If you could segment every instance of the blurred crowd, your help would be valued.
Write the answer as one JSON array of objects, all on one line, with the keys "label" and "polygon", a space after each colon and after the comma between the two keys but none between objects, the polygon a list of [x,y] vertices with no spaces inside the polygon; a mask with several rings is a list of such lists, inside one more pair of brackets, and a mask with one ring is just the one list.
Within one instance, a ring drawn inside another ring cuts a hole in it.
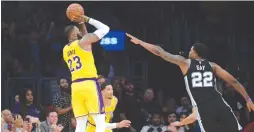
[{"label": "blurred crowd", "polygon": [[[171,125],[170,124],[176,121],[180,121],[182,120],[192,113],[192,107],[188,97],[182,97],[178,99],[171,97],[164,97],[159,93],[163,91],[155,93],[153,88],[148,88],[144,90],[139,89],[129,80],[124,77],[114,77],[111,81],[114,91],[114,95],[118,98],[119,102],[113,114],[112,122],[118,122],[125,119],[129,119],[132,123],[130,128],[126,128],[115,130],[122,132],[167,132],[199,132],[200,130],[197,122],[177,128]],[[60,78],[58,84],[61,91],[54,95],[52,104],[45,107],[35,101],[34,92],[30,89],[24,89],[23,93],[15,97],[15,103],[11,109],[2,110],[2,131],[7,131],[28,132],[40,130],[42,132],[52,132],[50,131],[59,132],[61,131],[66,132],[71,132],[75,130],[76,124],[71,105],[71,93],[69,81],[65,78]],[[253,129],[253,124],[252,126],[244,103],[237,99],[235,91],[229,85],[225,85],[223,95],[226,100],[234,111],[239,123],[245,128],[245,132],[251,132]],[[98,79],[99,84],[102,84],[107,78],[101,75],[100,75]]]},{"label": "blurred crowd", "polygon": [[[18,88],[14,91],[15,97],[13,100],[11,108],[2,110],[1,129],[2,132],[14,131],[19,132],[28,132],[40,130],[42,132],[71,132],[75,130],[76,123],[72,112],[70,92],[70,85],[68,80],[70,74],[62,59],[61,55],[62,49],[66,41],[62,34],[64,25],[66,20],[60,15],[55,15],[64,11],[54,8],[54,4],[50,5],[33,6],[29,3],[21,4],[13,3],[9,2],[2,5],[3,10],[2,19],[2,65],[2,83],[9,77],[30,77],[34,78],[45,77],[62,77],[58,82],[59,92],[54,95],[52,99],[51,104],[43,105],[36,99],[35,86],[25,86],[25,88]],[[167,93],[161,89],[154,87],[141,88],[136,86],[134,82],[130,79],[122,76],[110,75],[110,77],[103,73],[105,77],[101,75],[98,80],[101,84],[106,78],[110,78],[114,91],[114,95],[118,98],[119,102],[113,116],[113,122],[118,122],[124,119],[129,119],[132,123],[132,128],[115,130],[125,132],[162,132],[166,131],[173,132],[200,132],[198,122],[178,128],[171,126],[170,123],[183,120],[191,113],[192,107],[188,96],[184,96],[180,98],[167,96]],[[241,125],[245,128],[244,132],[254,132],[253,124],[254,119],[251,118],[246,108],[244,100],[235,91],[232,87],[219,80],[218,87],[223,94],[224,98],[234,111],[237,118]],[[105,68],[103,63],[97,66]],[[47,94],[43,94],[44,98],[47,99]],[[169,90],[171,94],[175,92]]]}]

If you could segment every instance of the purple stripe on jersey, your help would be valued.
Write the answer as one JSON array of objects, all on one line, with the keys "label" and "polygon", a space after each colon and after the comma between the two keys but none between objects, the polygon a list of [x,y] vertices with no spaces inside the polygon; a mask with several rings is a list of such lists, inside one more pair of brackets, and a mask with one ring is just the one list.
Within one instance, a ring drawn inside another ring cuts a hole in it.
[{"label": "purple stripe on jersey", "polygon": [[73,82],[73,83],[77,82],[81,82],[87,80],[91,80],[95,81],[96,85],[96,87],[99,103],[98,101],[99,105],[98,103],[99,107],[99,114],[104,114],[105,112],[104,104],[102,95],[99,84],[97,80],[97,78],[80,78],[78,79],[77,79],[71,82]]},{"label": "purple stripe on jersey", "polygon": [[99,102],[99,110],[100,114],[104,114],[105,112],[104,104],[102,95],[98,81],[95,81],[96,83],[97,90]]},{"label": "purple stripe on jersey", "polygon": [[97,78],[80,78],[75,80],[71,82],[73,82],[73,83],[77,82],[81,82],[87,80],[92,80],[97,81]]}]

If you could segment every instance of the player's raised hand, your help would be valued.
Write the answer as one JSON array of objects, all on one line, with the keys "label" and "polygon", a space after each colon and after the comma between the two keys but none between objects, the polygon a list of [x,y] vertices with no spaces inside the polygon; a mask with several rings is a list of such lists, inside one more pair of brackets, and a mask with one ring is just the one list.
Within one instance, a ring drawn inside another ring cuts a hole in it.
[{"label": "player's raised hand", "polygon": [[73,16],[69,19],[72,21],[80,24],[88,21],[89,17],[88,17],[84,15],[79,15],[81,16]]},{"label": "player's raised hand", "polygon": [[254,111],[254,103],[251,101],[247,101],[246,104],[249,111],[249,112]]},{"label": "player's raised hand", "polygon": [[126,127],[124,128],[130,127],[131,122],[128,120],[123,120],[117,124],[117,128],[123,128]]},{"label": "player's raised hand", "polygon": [[132,39],[130,41],[136,44],[140,44],[141,39],[140,41],[139,39],[135,37],[130,34],[126,33],[126,35],[130,38]]}]

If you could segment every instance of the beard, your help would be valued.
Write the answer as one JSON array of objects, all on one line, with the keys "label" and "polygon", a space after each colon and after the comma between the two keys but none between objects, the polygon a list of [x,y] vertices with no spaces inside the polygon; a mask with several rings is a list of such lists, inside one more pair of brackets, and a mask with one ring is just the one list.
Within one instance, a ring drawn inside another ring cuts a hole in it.
[{"label": "beard", "polygon": [[157,122],[155,122],[151,123],[155,126],[159,126],[161,124]]},{"label": "beard", "polygon": [[68,88],[61,87],[61,91],[64,92],[70,93],[70,89]]}]

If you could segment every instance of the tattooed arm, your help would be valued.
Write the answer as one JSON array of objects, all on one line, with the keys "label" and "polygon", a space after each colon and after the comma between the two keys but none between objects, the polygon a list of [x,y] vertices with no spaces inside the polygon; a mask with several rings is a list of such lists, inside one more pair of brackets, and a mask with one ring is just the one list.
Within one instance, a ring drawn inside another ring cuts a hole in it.
[{"label": "tattooed arm", "polygon": [[151,44],[148,43],[140,40],[133,36],[129,34],[126,35],[131,38],[131,40],[133,43],[141,45],[143,47],[155,55],[159,56],[165,60],[174,64],[178,65],[179,66],[183,66],[181,65],[187,64],[187,60],[189,59],[186,59],[183,57],[179,55],[174,55],[170,53],[169,53],[164,50],[159,46]]}]

